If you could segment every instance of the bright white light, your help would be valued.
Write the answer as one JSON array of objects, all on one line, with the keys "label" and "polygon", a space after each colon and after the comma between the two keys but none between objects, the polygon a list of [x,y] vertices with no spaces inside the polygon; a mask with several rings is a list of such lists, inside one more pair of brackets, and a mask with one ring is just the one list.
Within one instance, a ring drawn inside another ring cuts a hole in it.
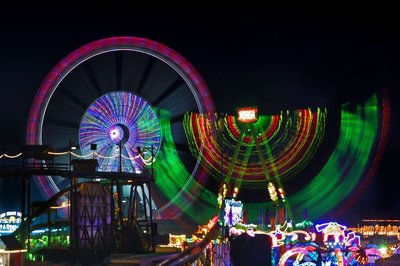
[{"label": "bright white light", "polygon": [[257,121],[257,117],[256,115],[258,110],[256,109],[258,108],[248,107],[246,108],[242,108],[238,110],[238,121],[246,123],[254,122]]},{"label": "bright white light", "polygon": [[142,170],[138,168],[135,168],[135,173],[137,174],[141,174],[142,172]]}]

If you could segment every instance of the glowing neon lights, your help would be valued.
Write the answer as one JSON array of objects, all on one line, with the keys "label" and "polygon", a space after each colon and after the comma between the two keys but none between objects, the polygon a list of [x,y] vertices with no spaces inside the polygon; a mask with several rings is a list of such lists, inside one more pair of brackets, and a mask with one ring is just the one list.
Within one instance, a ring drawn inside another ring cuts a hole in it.
[{"label": "glowing neon lights", "polygon": [[[308,109],[302,109],[293,113],[285,112],[280,115],[262,116],[254,124],[255,132],[262,154],[265,159],[265,165],[273,176],[279,176],[283,182],[299,173],[307,164],[311,160],[323,138],[327,113],[318,109],[315,113]],[[223,149],[233,150],[238,142],[242,141],[235,165],[232,172],[231,180],[240,180],[241,188],[255,189],[266,188],[268,184],[264,174],[262,164],[259,160],[259,155],[254,144],[255,140],[251,134],[245,134],[241,140],[242,127],[234,116],[229,115],[223,120],[224,134],[227,144],[222,148],[212,129],[219,128],[210,116],[203,114],[189,113],[185,115],[184,125],[191,152],[196,157],[201,156],[201,162],[213,178],[219,180],[221,173],[220,155]],[[229,169],[227,164],[222,164],[222,172],[226,175]],[[229,163],[234,157],[229,154],[225,160]],[[206,145],[206,149],[200,150],[203,145]]]},{"label": "glowing neon lights", "polygon": [[233,226],[237,225],[237,224],[242,222],[243,216],[243,204],[241,201],[237,201],[233,199],[225,199],[224,220],[224,225]]},{"label": "glowing neon lights", "polygon": [[[174,101],[173,97],[168,97],[153,106],[167,109],[173,105],[173,115],[178,116],[189,110],[193,110],[203,113],[214,113],[214,102],[205,82],[195,68],[182,56],[167,46],[151,40],[133,37],[113,37],[92,42],[73,51],[60,61],[49,73],[43,81],[40,88],[37,92],[33,101],[28,118],[26,140],[27,144],[41,144],[43,139],[43,131],[47,109],[52,102],[52,98],[57,92],[60,84],[70,77],[77,73],[82,65],[94,61],[100,57],[108,54],[112,56],[115,52],[128,53],[144,58],[150,62],[154,60],[163,67],[169,68],[170,77],[175,79],[181,77],[188,91],[179,91],[178,101]],[[204,177],[197,162],[188,174],[183,164],[179,162],[176,171],[169,173],[170,167],[158,167],[168,173],[157,172],[159,176],[180,176],[190,183],[194,175],[198,174],[200,179]],[[60,189],[56,181],[48,176],[39,176],[35,180],[41,188],[45,198],[50,197]],[[153,92],[160,89],[160,84],[156,82],[153,87],[154,91],[142,90],[140,91],[146,93],[146,99],[158,96]],[[100,84],[100,91],[110,92],[108,83],[97,80]],[[107,70],[100,75],[113,79],[115,73],[107,72],[111,69],[107,66]],[[200,190],[196,187],[195,192],[189,193],[188,198],[196,198]],[[169,157],[168,162],[176,160],[180,160],[179,154],[174,157]],[[186,193],[179,193],[180,188],[171,198],[179,197]],[[129,68],[126,73],[130,80],[134,75]],[[171,144],[166,153],[175,153],[171,149],[176,148]],[[89,88],[82,91],[82,96],[91,92]],[[124,80],[118,75],[117,79],[124,85]],[[164,156],[159,156],[159,160],[167,160]],[[182,97],[189,97],[188,101],[183,101]],[[81,99],[81,94],[75,96]],[[126,156],[132,159],[136,156]],[[190,189],[189,184],[184,189]],[[136,61],[134,67],[139,66]],[[114,88],[119,90],[120,86]],[[179,184],[184,186],[185,182]]]},{"label": "glowing neon lights", "polygon": [[333,236],[334,238],[335,243],[343,242],[345,237],[344,232],[345,231],[347,227],[343,225],[339,224],[335,222],[328,222],[330,223],[318,224],[315,227],[318,232],[322,232],[324,235],[324,242],[328,241],[329,236]]},{"label": "glowing neon lights", "polygon": [[[137,159],[130,160],[125,158],[136,158],[140,154],[136,147],[152,147],[154,156],[156,155],[161,145],[161,132],[159,119],[148,102],[133,93],[120,91],[105,94],[92,103],[86,111],[82,118],[79,133],[79,139],[81,150],[84,157],[92,155],[91,144],[96,143],[99,156],[99,171],[118,171],[120,162],[122,165],[122,171],[141,173],[144,166],[143,160]],[[121,153],[121,162],[119,157]]]},{"label": "glowing neon lights", "polygon": [[116,124],[116,125],[111,126],[108,131],[108,136],[111,142],[112,142],[115,144],[117,144],[121,142],[124,138],[124,131],[122,125],[120,125]]},{"label": "glowing neon lights", "polygon": [[278,200],[278,195],[276,191],[276,189],[273,183],[271,182],[269,182],[268,185],[267,189],[268,189],[269,194],[272,201],[275,202]]},{"label": "glowing neon lights", "polygon": [[19,226],[20,225],[22,220],[22,216],[21,212],[13,211],[9,211],[0,214],[0,235],[3,234],[10,234],[16,230]]},{"label": "glowing neon lights", "polygon": [[258,119],[257,115],[258,111],[259,110],[255,107],[247,107],[243,108],[240,108],[237,110],[238,118],[237,118],[239,122],[248,123],[253,123],[257,121]]}]

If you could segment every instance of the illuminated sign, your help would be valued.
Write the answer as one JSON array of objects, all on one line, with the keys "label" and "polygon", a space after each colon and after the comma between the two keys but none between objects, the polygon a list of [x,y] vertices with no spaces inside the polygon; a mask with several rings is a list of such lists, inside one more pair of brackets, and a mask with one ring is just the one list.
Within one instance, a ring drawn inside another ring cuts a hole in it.
[{"label": "illuminated sign", "polygon": [[10,234],[16,230],[20,225],[22,220],[22,216],[21,212],[13,211],[9,211],[0,214],[0,235],[5,234]]},{"label": "illuminated sign", "polygon": [[237,112],[238,116],[238,120],[239,122],[248,123],[256,122],[258,119],[257,115],[258,109],[255,107],[247,107],[243,108],[239,108]]},{"label": "illuminated sign", "polygon": [[240,201],[236,201],[233,199],[225,199],[224,220],[224,225],[234,226],[237,224],[242,222],[243,218],[243,203]]}]

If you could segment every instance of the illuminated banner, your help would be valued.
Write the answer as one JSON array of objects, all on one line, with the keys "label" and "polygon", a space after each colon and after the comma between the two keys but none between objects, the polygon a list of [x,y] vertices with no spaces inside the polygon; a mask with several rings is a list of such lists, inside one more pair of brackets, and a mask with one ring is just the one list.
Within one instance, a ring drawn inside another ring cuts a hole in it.
[{"label": "illuminated banner", "polygon": [[259,110],[255,107],[246,107],[244,108],[238,108],[237,112],[238,116],[238,120],[239,122],[248,123],[256,122],[258,119],[257,115],[258,111]]},{"label": "illuminated banner", "polygon": [[22,216],[21,212],[13,211],[9,211],[0,214],[0,235],[3,235],[10,234],[16,230],[20,225],[21,224]]},{"label": "illuminated banner", "polygon": [[240,201],[236,201],[233,199],[225,199],[224,220],[224,225],[233,226],[237,224],[242,222],[243,218],[243,203]]}]

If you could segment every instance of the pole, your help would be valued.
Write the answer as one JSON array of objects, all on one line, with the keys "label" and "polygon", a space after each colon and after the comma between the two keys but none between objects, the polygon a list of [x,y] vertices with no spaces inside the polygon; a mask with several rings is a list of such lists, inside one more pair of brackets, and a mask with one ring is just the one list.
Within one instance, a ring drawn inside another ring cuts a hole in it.
[{"label": "pole", "polygon": [[72,154],[71,148],[69,151],[69,171],[71,171],[72,167],[71,168]]},{"label": "pole", "polygon": [[221,217],[220,218],[222,222],[221,231],[221,239],[223,243],[225,243],[225,239],[226,231],[224,218],[225,216],[225,180],[223,171],[224,169],[224,114],[220,113],[218,118],[217,125],[221,151],[220,152],[220,165],[221,183],[220,194],[221,192],[222,201],[220,213]]},{"label": "pole", "polygon": [[116,230],[115,221],[115,206],[114,187],[114,180],[115,179],[111,178],[110,183],[110,191],[111,191],[110,195],[111,205],[110,204],[111,211],[110,209],[111,216],[111,220],[110,237],[111,241],[110,242],[111,244],[110,249],[115,250],[116,247],[115,242],[116,239],[115,234]]},{"label": "pole", "polygon": [[119,147],[119,172],[122,172],[122,140],[121,140],[118,145]]},{"label": "pole", "polygon": [[[157,224],[154,224],[153,226],[153,213],[152,209],[151,182],[148,183],[149,199],[149,208],[150,206],[149,212],[150,220],[150,224],[151,236],[150,234],[151,240],[151,247],[150,251],[153,252],[155,252],[155,235],[157,232],[156,228]],[[154,147],[155,146],[151,145],[151,152],[152,164],[151,168],[152,168],[151,172],[152,178],[151,176],[152,181],[155,181],[154,162]]]},{"label": "pole", "polygon": [[78,204],[77,199],[78,201],[77,194],[77,178],[75,177],[71,177],[71,196],[70,194],[71,202],[71,227],[70,231],[71,237],[71,244],[70,246],[72,250],[76,250],[79,249],[79,238],[78,217]]},{"label": "pole", "polygon": [[68,166],[69,170],[70,172],[72,168],[72,166],[71,168],[72,154],[72,141],[70,138],[69,143],[69,168]]},{"label": "pole", "polygon": [[[25,213],[26,207],[26,182],[25,184],[26,177],[23,177],[21,180],[21,193],[22,197],[21,202],[21,220],[22,222],[25,221],[26,215],[26,211]],[[24,229],[21,232],[21,242],[24,243],[25,243],[26,237],[26,233],[27,229],[22,228]]]},{"label": "pole", "polygon": [[[123,248],[121,244],[125,242],[122,240],[126,238],[127,237],[123,235],[124,231],[124,228],[122,212],[122,193],[120,181],[120,177],[116,177],[116,187],[117,199],[116,197],[117,203],[117,228],[118,236],[117,240],[119,244],[118,245],[118,249],[120,250]],[[122,140],[118,143],[119,149],[119,172],[122,173]]]},{"label": "pole", "polygon": [[[29,177],[26,179],[27,193],[27,217],[29,218],[31,215],[31,210],[30,212],[31,204],[31,199],[30,201],[31,195],[31,188],[30,181],[31,177]],[[27,250],[29,254],[30,251],[30,224],[28,221],[27,228],[27,241],[28,245]]]}]

